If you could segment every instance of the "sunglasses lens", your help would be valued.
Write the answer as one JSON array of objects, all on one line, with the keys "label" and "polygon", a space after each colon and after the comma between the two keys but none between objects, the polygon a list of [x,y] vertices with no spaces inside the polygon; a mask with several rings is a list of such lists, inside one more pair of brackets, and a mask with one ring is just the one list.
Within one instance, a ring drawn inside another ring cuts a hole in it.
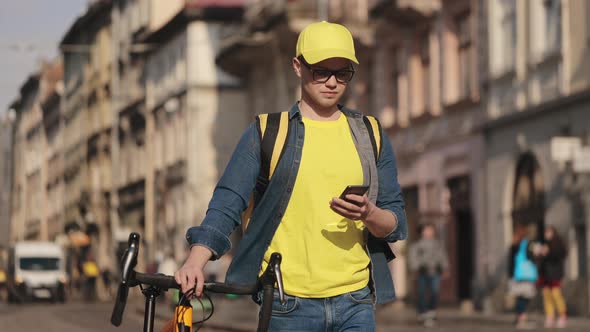
[{"label": "sunglasses lens", "polygon": [[324,82],[328,80],[332,73],[330,71],[324,70],[315,70],[313,71],[314,75],[314,80],[321,82]]},{"label": "sunglasses lens", "polygon": [[343,71],[338,71],[336,74],[336,79],[341,82],[348,82],[352,79],[354,72],[349,70],[341,70]]}]

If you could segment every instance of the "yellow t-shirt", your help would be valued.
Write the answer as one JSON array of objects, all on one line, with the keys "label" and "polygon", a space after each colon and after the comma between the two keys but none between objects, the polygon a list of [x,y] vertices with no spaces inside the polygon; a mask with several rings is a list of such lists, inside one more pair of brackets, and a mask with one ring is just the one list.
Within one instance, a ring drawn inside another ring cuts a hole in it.
[{"label": "yellow t-shirt", "polygon": [[338,197],[347,185],[363,185],[363,173],[361,163],[345,116],[342,113],[337,121],[316,121],[304,118],[305,137],[300,166],[289,203],[282,220],[264,257],[263,271],[266,267],[271,253],[276,251],[282,254],[282,268],[285,291],[289,294],[296,296],[310,298],[330,297],[357,290],[367,285],[369,280],[369,257],[365,250],[365,240],[363,234],[364,225],[359,221],[352,221],[341,216],[330,209],[329,202],[334,197]]}]

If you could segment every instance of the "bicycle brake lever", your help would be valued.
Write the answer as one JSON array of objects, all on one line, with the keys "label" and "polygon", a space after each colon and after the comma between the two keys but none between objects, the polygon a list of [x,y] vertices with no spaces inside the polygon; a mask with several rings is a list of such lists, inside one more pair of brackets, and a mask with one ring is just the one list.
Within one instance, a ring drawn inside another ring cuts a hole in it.
[{"label": "bicycle brake lever", "polygon": [[140,235],[134,232],[129,235],[128,243],[128,247],[123,257],[122,256],[121,266],[122,274],[121,279],[121,283],[126,285],[130,280],[130,278],[137,263],[137,258],[139,250]]}]

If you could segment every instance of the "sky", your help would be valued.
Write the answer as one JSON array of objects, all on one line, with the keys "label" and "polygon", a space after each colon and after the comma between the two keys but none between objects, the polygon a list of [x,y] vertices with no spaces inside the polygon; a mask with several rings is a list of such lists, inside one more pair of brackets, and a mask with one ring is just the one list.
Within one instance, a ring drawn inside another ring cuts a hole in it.
[{"label": "sky", "polygon": [[6,110],[9,104],[17,98],[19,89],[29,75],[36,70],[41,59],[54,59],[58,54],[58,44],[67,30],[73,23],[78,16],[85,12],[88,0],[0,0],[0,113]]}]

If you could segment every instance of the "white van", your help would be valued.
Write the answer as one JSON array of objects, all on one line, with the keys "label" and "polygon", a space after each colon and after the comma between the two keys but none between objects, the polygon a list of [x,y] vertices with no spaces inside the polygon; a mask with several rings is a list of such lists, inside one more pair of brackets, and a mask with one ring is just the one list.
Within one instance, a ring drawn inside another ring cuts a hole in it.
[{"label": "white van", "polygon": [[65,285],[67,281],[65,256],[62,247],[55,243],[49,242],[25,241],[23,242],[17,242],[10,251],[8,269],[8,298],[9,302],[22,301],[38,298],[56,300],[61,302],[65,302]]}]

